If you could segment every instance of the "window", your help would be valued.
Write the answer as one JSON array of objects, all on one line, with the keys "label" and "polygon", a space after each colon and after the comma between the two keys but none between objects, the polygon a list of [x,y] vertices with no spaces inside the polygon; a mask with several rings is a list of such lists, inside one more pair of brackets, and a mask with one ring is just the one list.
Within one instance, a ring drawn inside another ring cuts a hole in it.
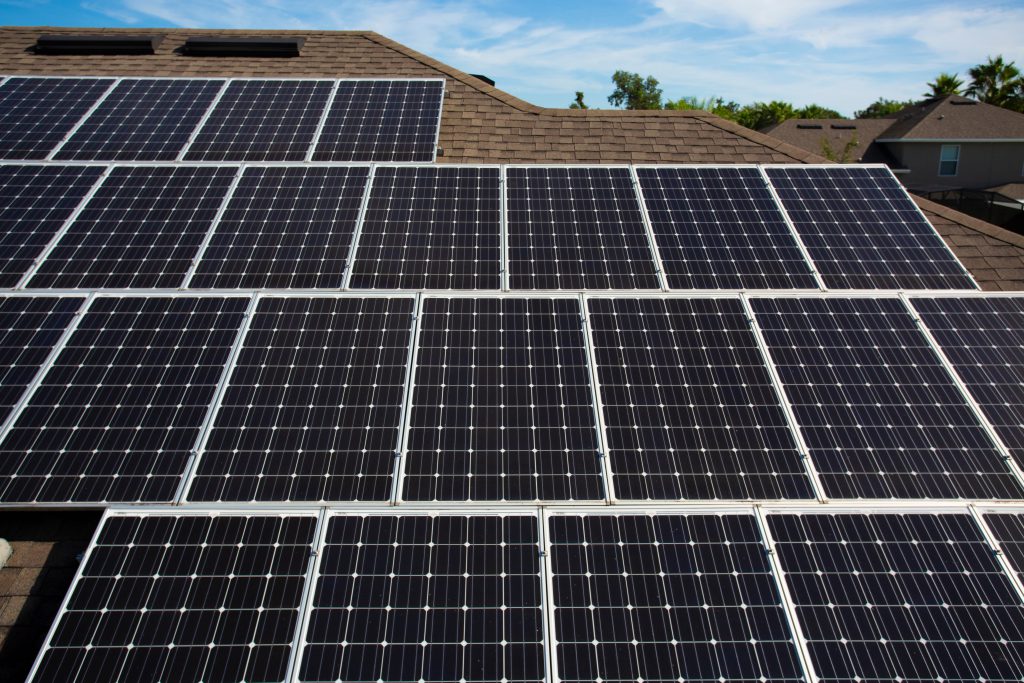
[{"label": "window", "polygon": [[940,153],[939,176],[956,176],[957,174],[960,151],[960,145],[942,145]]}]

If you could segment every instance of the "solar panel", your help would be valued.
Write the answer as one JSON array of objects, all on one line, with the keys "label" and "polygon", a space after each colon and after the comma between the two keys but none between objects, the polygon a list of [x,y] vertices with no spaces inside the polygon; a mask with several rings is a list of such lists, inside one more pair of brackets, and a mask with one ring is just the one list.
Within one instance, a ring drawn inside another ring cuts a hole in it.
[{"label": "solar panel", "polygon": [[976,285],[889,170],[884,167],[768,167],[764,168],[827,287],[839,289],[861,288],[916,289],[977,289]]},{"label": "solar panel", "polygon": [[114,82],[112,79],[74,78],[10,78],[0,86],[0,159],[45,159],[50,152],[72,129]]},{"label": "solar panel", "polygon": [[82,124],[56,153],[55,159],[124,161],[143,160],[173,161],[188,141],[192,132],[224,84],[223,80],[179,79],[125,79],[118,83],[100,105]]},{"label": "solar panel", "polygon": [[745,514],[709,515],[592,515],[550,516],[550,529],[555,645],[559,680],[564,682],[687,681],[806,681],[755,517]]},{"label": "solar panel", "polygon": [[690,167],[660,168],[638,167],[637,175],[669,287],[679,289],[702,288],[818,288],[818,284],[785,219],[758,169],[750,167]]},{"label": "solar panel", "polygon": [[901,301],[894,298],[754,298],[751,303],[827,496],[846,498],[1021,498],[1024,491]]},{"label": "solar panel", "polygon": [[412,298],[274,298],[261,299],[246,335],[211,432],[198,465],[189,496],[190,500],[269,501],[384,500],[390,499],[404,393],[414,306]]},{"label": "solar panel", "polygon": [[462,298],[426,298],[423,304],[406,447],[403,497],[407,500],[550,500],[603,498],[593,406],[578,299]]},{"label": "solar panel", "polygon": [[40,658],[33,681],[145,681],[206,682],[285,681],[318,519],[311,514],[159,514],[119,513],[105,519],[70,592],[70,597]]},{"label": "solar panel", "polygon": [[588,302],[600,394],[616,497],[623,499],[772,499],[813,497],[810,482],[741,302],[737,299],[592,298]]},{"label": "solar panel", "polygon": [[300,161],[305,159],[334,85],[331,81],[293,80],[232,80],[185,152],[184,159],[198,161]]},{"label": "solar panel", "polygon": [[0,287],[15,287],[102,174],[102,168],[82,166],[0,165]]},{"label": "solar panel", "polygon": [[375,169],[369,200],[363,221],[350,283],[352,288],[407,289],[499,289],[501,261],[499,169],[495,167],[424,167],[381,167]]},{"label": "solar panel", "polygon": [[767,521],[818,681],[1018,681],[1024,674],[1024,637],[1019,624],[1024,623],[1024,607],[971,517],[964,514],[770,514]]},{"label": "solar panel", "polygon": [[434,162],[444,91],[444,80],[373,80],[349,81],[341,80],[338,85],[312,155],[313,160],[336,161]]},{"label": "solar panel", "polygon": [[340,288],[342,284],[348,256],[369,172],[367,167],[251,167],[245,169],[189,283],[190,287],[227,288]]},{"label": "solar panel", "polygon": [[143,166],[113,168],[95,194],[75,219],[29,281],[28,286],[42,288],[153,288],[181,286],[230,186],[237,169],[229,167],[198,167]]},{"label": "solar panel", "polygon": [[1002,441],[1019,464],[1024,463],[1024,425],[1021,418],[1024,410],[1024,299],[992,297],[988,298],[947,298],[911,299],[913,305]]},{"label": "solar panel", "polygon": [[660,289],[660,281],[629,168],[592,167],[511,167],[507,169],[508,241],[509,280],[512,289]]},{"label": "solar panel", "polygon": [[358,516],[329,516],[297,677],[298,681],[398,681],[529,682],[545,680],[537,519],[533,516],[442,515]]},{"label": "solar panel", "polygon": [[0,297],[0,425],[5,420],[48,357],[81,306],[84,300],[80,297],[9,297]]},{"label": "solar panel", "polygon": [[168,501],[173,498],[217,386],[248,303],[246,298],[144,297],[98,297],[93,303],[0,444],[0,502],[121,502]]},{"label": "solar panel", "polygon": [[998,542],[1001,553],[1009,562],[1010,566],[1020,579],[1024,579],[1022,575],[1024,571],[1024,516],[1018,511],[984,513],[983,519],[994,539]]}]

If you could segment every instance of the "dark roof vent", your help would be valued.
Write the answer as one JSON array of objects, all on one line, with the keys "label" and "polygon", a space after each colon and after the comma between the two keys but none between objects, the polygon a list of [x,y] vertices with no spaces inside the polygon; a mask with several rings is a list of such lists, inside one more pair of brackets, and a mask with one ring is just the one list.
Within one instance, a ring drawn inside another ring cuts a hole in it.
[{"label": "dark roof vent", "polygon": [[856,130],[857,126],[854,124],[831,124],[831,129],[844,130]]},{"label": "dark roof vent", "polygon": [[478,74],[468,74],[471,76],[485,83],[490,86],[495,86],[495,81],[487,76]]},{"label": "dark roof vent", "polygon": [[213,37],[192,37],[187,39],[181,51],[184,55],[193,56],[226,57],[296,57],[300,55],[300,51],[305,42],[305,38],[235,38]]},{"label": "dark roof vent", "polygon": [[977,101],[966,99],[960,100],[952,99],[949,104],[956,106],[966,106],[977,105],[978,103]]},{"label": "dark roof vent", "polygon": [[38,54],[57,55],[152,55],[163,39],[163,36],[143,35],[90,35],[40,35],[34,47],[34,52]]},{"label": "dark roof vent", "polygon": [[820,124],[816,124],[798,123],[797,126],[798,129],[821,129],[824,127]]}]

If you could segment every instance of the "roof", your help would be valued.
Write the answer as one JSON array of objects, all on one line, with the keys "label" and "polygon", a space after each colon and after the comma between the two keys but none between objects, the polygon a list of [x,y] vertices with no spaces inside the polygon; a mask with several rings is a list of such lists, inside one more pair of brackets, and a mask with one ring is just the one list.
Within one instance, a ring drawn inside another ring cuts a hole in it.
[{"label": "roof", "polygon": [[[829,163],[823,156],[702,111],[646,111],[554,109],[538,107],[372,31],[283,31],[167,29],[103,29],[40,27],[1,27],[0,32],[0,74],[220,77],[445,77],[446,91],[439,141],[441,163],[657,163],[733,164],[750,163]],[[914,199],[984,288],[1024,290],[1024,237],[923,199]],[[155,34],[164,38],[153,55],[36,55],[31,49],[39,35],[44,34]],[[185,57],[178,53],[187,37],[217,35],[237,37],[300,36],[306,39],[300,57],[279,59],[252,57]]]},{"label": "roof", "polygon": [[988,191],[993,192],[1007,198],[1019,201],[1024,201],[1024,183],[1010,183],[989,188]]},{"label": "roof", "polygon": [[896,120],[888,130],[878,136],[882,141],[947,140],[996,140],[1019,139],[1024,141],[1024,114],[964,97],[950,95],[939,98],[934,98],[905,108],[895,116]]},{"label": "roof", "polygon": [[[893,119],[790,119],[765,128],[761,132],[808,151],[824,155],[827,149],[832,151],[837,161],[854,161],[868,163],[885,163],[891,166],[899,164],[883,147],[874,144],[876,138],[893,124]],[[840,158],[845,148],[851,141],[855,143],[846,159]]]}]

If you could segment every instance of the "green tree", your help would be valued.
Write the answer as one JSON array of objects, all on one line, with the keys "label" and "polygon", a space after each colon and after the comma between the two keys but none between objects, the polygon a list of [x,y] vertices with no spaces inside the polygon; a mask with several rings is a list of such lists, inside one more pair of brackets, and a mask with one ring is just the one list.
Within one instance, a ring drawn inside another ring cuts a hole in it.
[{"label": "green tree", "polygon": [[1014,62],[1006,62],[1000,54],[995,58],[989,57],[987,62],[969,69],[969,74],[972,80],[965,93],[983,102],[1003,107],[1014,106],[1018,101],[1018,91],[1022,90],[1021,81],[1021,73]]},{"label": "green tree", "polygon": [[695,96],[685,96],[673,101],[665,101],[664,110],[702,110],[730,120],[736,120],[737,113],[742,108],[739,104],[733,101],[726,102],[722,97],[699,98]]},{"label": "green tree", "polygon": [[649,110],[662,108],[662,90],[658,87],[659,83],[653,76],[642,77],[636,73],[619,70],[613,74],[612,79],[616,86],[615,91],[608,97],[608,101],[614,106],[632,110]]},{"label": "green tree", "polygon": [[796,110],[796,118],[811,119],[835,119],[844,118],[839,112],[816,104],[811,104]]},{"label": "green tree", "polygon": [[907,107],[916,104],[915,100],[902,101],[880,98],[863,110],[854,112],[854,117],[858,119],[885,118],[891,117],[898,112]]},{"label": "green tree", "polygon": [[960,94],[964,84],[957,74],[953,74],[942,72],[936,77],[934,81],[926,84],[930,88],[929,92],[924,93],[923,97],[929,98]]},{"label": "green tree", "polygon": [[853,152],[859,144],[858,137],[854,135],[846,142],[841,150],[834,149],[826,137],[822,137],[821,142],[821,147],[822,155],[831,161],[838,163],[850,163],[857,160],[852,158]]},{"label": "green tree", "polygon": [[584,93],[581,91],[576,91],[574,100],[569,106],[570,109],[589,109],[589,107],[585,104],[584,99]]},{"label": "green tree", "polygon": [[753,130],[760,130],[771,125],[793,118],[797,118],[797,112],[791,103],[779,101],[758,102],[742,107],[737,113],[736,122]]}]

